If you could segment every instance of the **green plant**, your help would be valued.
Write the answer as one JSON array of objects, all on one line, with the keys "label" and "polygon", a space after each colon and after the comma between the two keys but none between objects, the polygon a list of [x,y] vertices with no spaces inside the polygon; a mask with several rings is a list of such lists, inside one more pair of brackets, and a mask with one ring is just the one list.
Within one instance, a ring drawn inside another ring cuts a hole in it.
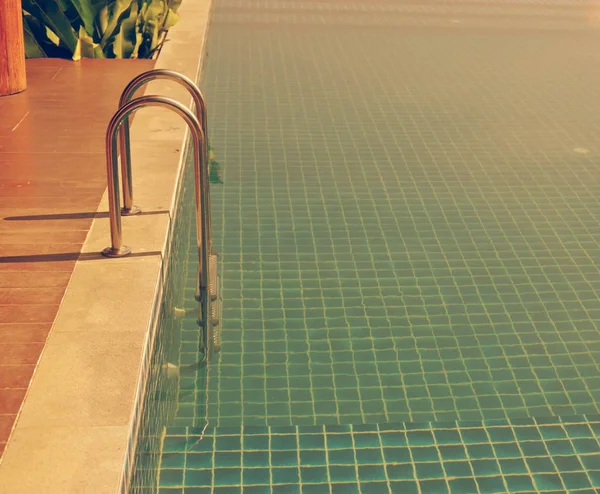
[{"label": "green plant", "polygon": [[182,0],[22,0],[24,21],[24,33],[27,58],[45,57],[94,58],[150,58],[160,46],[162,35],[178,21],[177,10]]}]

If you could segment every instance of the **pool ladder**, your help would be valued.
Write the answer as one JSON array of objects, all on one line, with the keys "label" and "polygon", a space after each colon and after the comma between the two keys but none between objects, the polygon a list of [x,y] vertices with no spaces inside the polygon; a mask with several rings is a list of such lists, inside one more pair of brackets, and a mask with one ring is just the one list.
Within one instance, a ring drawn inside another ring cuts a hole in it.
[{"label": "pool ladder", "polygon": [[[141,108],[151,106],[166,108],[180,115],[186,122],[192,135],[194,164],[197,244],[199,259],[198,279],[196,297],[199,303],[199,325],[202,329],[199,341],[199,349],[202,356],[200,364],[209,363],[212,352],[219,352],[221,344],[221,299],[219,293],[218,262],[218,254],[213,251],[210,202],[209,165],[207,134],[207,114],[205,101],[201,92],[194,82],[185,76],[171,70],[155,69],[140,74],[129,83],[122,93],[119,102],[119,109],[112,118],[108,126],[106,135],[107,177],[108,186],[111,245],[102,251],[103,256],[114,258],[122,257],[131,253],[131,249],[122,243],[122,233],[121,216],[135,215],[140,213],[141,209],[133,204],[133,187],[132,176],[129,116]],[[176,82],[183,86],[191,95],[195,106],[195,115],[183,105],[173,99],[160,96],[144,96],[134,99],[135,92],[149,82],[156,79],[164,79]],[[118,186],[119,182],[119,150],[121,158],[120,163],[124,207],[121,210]]]}]

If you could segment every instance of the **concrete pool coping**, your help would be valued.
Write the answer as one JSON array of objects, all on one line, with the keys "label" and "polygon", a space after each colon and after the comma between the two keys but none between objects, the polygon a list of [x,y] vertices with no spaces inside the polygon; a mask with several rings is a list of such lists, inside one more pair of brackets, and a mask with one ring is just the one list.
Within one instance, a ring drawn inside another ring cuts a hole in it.
[{"label": "concrete pool coping", "polygon": [[[18,419],[0,465],[0,493],[64,493],[71,492],[112,493],[126,490],[135,448],[137,423],[143,400],[144,382],[165,274],[165,267],[177,192],[187,148],[188,130],[179,116],[154,108],[147,108],[137,114],[132,130],[132,143],[135,203],[147,214],[123,218],[123,242],[132,248],[133,255],[120,259],[105,259],[98,253],[109,244],[109,224],[105,215],[98,215],[93,221],[65,294]],[[155,67],[172,69],[196,80],[201,69],[212,0],[182,3],[180,21],[170,32]],[[154,81],[147,86],[146,94],[161,94],[191,106],[191,98],[185,90],[170,82]],[[106,191],[97,212],[106,212],[108,208]]]}]

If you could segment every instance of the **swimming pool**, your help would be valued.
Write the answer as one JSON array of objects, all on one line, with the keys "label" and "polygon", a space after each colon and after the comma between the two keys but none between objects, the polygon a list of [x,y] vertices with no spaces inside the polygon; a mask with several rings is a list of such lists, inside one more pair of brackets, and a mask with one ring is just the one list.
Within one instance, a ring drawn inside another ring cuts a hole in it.
[{"label": "swimming pool", "polygon": [[[198,368],[196,317],[182,317],[161,332],[169,346],[162,358],[180,371],[158,373],[164,382],[176,383],[178,399],[157,399],[168,412],[150,404],[146,436],[156,440],[144,449],[149,468],[138,467],[138,491],[151,490],[156,480],[162,493],[215,492],[290,493],[591,492],[600,487],[600,368],[600,312],[598,146],[598,109],[591,90],[600,83],[598,32],[589,24],[587,3],[535,2],[405,3],[288,2],[216,0],[202,85],[209,103],[211,142],[223,167],[224,184],[212,186],[213,233],[220,260],[223,305],[221,354],[206,368]],[[197,258],[191,242],[187,259],[182,246],[175,289],[192,313]]]}]

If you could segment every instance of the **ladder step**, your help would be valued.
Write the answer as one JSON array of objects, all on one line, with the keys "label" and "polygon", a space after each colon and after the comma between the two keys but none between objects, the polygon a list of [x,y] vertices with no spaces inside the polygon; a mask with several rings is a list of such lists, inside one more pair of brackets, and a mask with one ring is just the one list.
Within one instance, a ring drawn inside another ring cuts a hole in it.
[{"label": "ladder step", "polygon": [[219,352],[221,347],[221,324],[220,326],[221,318],[221,298],[216,298],[218,299],[211,304],[211,324],[213,344],[213,348],[215,352]]},{"label": "ladder step", "polygon": [[210,306],[211,314],[211,325],[215,326],[220,324],[221,314],[221,302],[220,298],[217,298],[216,300],[211,303],[211,308]]},{"label": "ladder step", "polygon": [[197,322],[199,329],[199,350],[203,351],[205,350],[204,337],[205,331],[207,331],[207,328],[205,322],[200,319],[199,318]]},{"label": "ladder step", "polygon": [[209,283],[209,289],[211,300],[213,301],[217,300],[218,294],[218,270],[217,272],[218,264],[218,254],[211,254],[209,260],[209,272],[210,276]]}]

